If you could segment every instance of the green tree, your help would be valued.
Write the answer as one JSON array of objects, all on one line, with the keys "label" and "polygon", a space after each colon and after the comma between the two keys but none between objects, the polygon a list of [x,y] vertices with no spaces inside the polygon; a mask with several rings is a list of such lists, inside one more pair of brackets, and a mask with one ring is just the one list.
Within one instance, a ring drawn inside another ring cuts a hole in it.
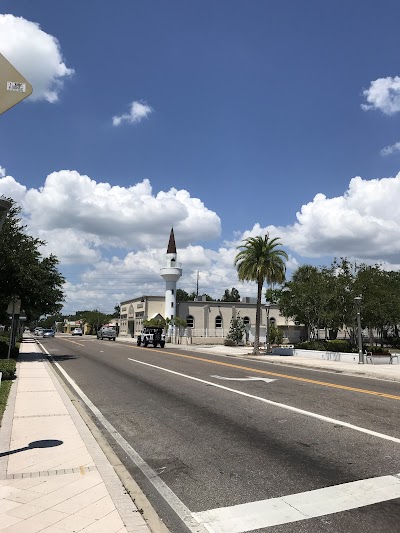
[{"label": "green tree", "polygon": [[308,340],[311,336],[316,337],[320,329],[325,328],[325,339],[329,330],[331,336],[335,337],[338,329],[345,329],[354,343],[356,343],[356,313],[354,297],[362,296],[362,304],[361,315],[363,328],[367,327],[369,331],[370,343],[374,342],[374,331],[378,330],[382,344],[389,335],[398,336],[398,330],[397,325],[400,320],[400,274],[396,272],[386,272],[381,265],[367,265],[363,263],[350,262],[347,258],[334,259],[330,267],[317,267],[309,265],[303,265],[294,272],[291,281],[287,282],[281,291],[279,299],[280,312],[286,317],[290,317],[306,326]]},{"label": "green tree", "polygon": [[271,344],[282,344],[284,335],[283,334],[282,330],[279,329],[275,324],[271,323],[269,329],[269,340]]},{"label": "green tree", "polygon": [[179,301],[189,301],[194,299],[194,298],[190,296],[193,296],[188,294],[185,290],[178,288],[176,291],[176,300]]},{"label": "green tree", "polygon": [[227,345],[231,345],[232,344],[237,345],[243,341],[243,337],[245,332],[245,327],[243,319],[240,317],[231,318],[230,329],[225,340]]},{"label": "green tree", "polygon": [[286,317],[292,317],[294,320],[304,324],[307,330],[307,340],[318,331],[320,318],[323,310],[323,298],[322,293],[324,289],[323,279],[318,268],[310,265],[302,265],[292,274],[292,280],[286,283],[280,297],[280,311]]},{"label": "green tree", "polygon": [[279,306],[279,302],[281,294],[281,289],[272,288],[268,288],[265,292],[265,295],[266,301],[271,303],[272,304],[278,304]]},{"label": "green tree", "polygon": [[226,289],[222,298],[221,297],[221,301],[226,302],[240,302],[240,295],[238,290],[234,287],[233,287],[230,292],[229,289]]},{"label": "green tree", "polygon": [[111,319],[112,315],[103,313],[96,309],[91,311],[87,310],[83,311],[77,311],[75,315],[70,317],[70,320],[75,321],[79,321],[89,326],[89,334],[96,334],[97,332],[103,325],[108,323]]},{"label": "green tree", "polygon": [[58,259],[53,255],[44,258],[39,250],[47,244],[41,240],[28,235],[20,217],[21,209],[14,202],[6,217],[0,236],[0,321],[6,320],[7,305],[13,296],[19,296],[28,321],[38,320],[40,316],[58,313],[62,308],[64,297],[62,288],[65,280],[58,270]]},{"label": "green tree", "polygon": [[60,314],[56,314],[54,315],[50,315],[46,317],[39,320],[37,324],[40,327],[47,329],[55,328],[56,327],[56,323],[59,322],[63,323],[63,316]]},{"label": "green tree", "polygon": [[269,284],[278,283],[284,283],[286,267],[285,262],[288,258],[287,253],[282,249],[278,247],[281,245],[279,238],[270,239],[268,233],[264,236],[250,237],[244,240],[242,245],[238,247],[240,250],[236,256],[234,263],[237,268],[239,281],[257,282],[257,302],[256,313],[255,336],[253,354],[259,355],[259,343],[261,312],[261,298],[263,285],[265,281]]},{"label": "green tree", "polygon": [[174,326],[173,330],[174,332],[175,342],[181,343],[181,338],[187,325],[187,322],[183,319],[179,317],[174,317],[173,319],[167,318],[165,319],[167,333],[170,325]]}]

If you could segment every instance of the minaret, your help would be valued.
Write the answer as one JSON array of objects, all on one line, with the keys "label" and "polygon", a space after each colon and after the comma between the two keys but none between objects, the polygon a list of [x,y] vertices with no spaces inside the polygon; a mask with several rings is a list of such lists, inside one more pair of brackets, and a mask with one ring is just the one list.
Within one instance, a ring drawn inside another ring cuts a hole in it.
[{"label": "minaret", "polygon": [[171,230],[166,256],[166,266],[161,269],[161,277],[166,281],[165,304],[165,318],[174,319],[176,315],[176,285],[178,280],[182,275],[182,271],[181,264],[176,262],[177,254],[173,228]]}]

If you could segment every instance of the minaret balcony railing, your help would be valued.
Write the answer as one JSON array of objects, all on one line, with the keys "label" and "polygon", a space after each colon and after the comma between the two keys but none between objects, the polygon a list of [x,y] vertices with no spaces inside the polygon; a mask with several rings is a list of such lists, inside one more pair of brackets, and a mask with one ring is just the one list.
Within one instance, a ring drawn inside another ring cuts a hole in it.
[{"label": "minaret balcony railing", "polygon": [[174,261],[169,261],[167,266],[161,268],[173,268],[182,269],[182,263],[181,263]]}]

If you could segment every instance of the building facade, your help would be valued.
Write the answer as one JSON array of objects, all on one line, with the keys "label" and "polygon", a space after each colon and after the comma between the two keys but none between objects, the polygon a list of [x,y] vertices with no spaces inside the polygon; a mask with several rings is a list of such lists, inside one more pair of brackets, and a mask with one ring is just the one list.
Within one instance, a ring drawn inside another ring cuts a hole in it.
[{"label": "building facade", "polygon": [[[176,316],[184,320],[188,326],[179,333],[180,342],[199,344],[222,344],[229,331],[232,318],[241,317],[246,327],[246,340],[252,342],[254,338],[256,314],[256,304],[253,299],[244,299],[240,302],[230,302],[208,301],[201,299],[194,301],[176,301]],[[119,331],[120,336],[136,337],[142,329],[144,320],[164,318],[165,306],[165,296],[144,296],[121,302],[121,311]],[[269,315],[270,325],[274,324],[282,331],[285,343],[291,344],[302,340],[303,328],[292,321],[282,316],[277,305],[270,305],[269,313],[264,305],[261,314],[260,336],[261,340],[265,339],[267,334],[267,315]]]},{"label": "building facade", "polygon": [[[177,253],[173,229],[171,229],[165,260],[165,264],[160,273],[166,283],[165,296],[150,296],[146,295],[121,302],[119,326],[119,335],[137,337],[143,327],[144,321],[154,319],[165,319],[172,322],[167,333],[172,341],[202,344],[207,343],[222,343],[230,330],[231,320],[240,316],[244,321],[246,329],[246,341],[250,342],[254,340],[256,313],[256,300],[251,298],[243,298],[241,302],[231,302],[207,301],[205,297],[201,297],[194,301],[176,301],[176,284],[182,274],[182,266],[177,261]],[[292,321],[284,318],[276,305],[271,305],[268,309],[264,306],[262,312],[260,330],[260,339],[267,337],[267,323],[275,325],[282,331],[285,343],[292,343],[302,341],[303,328]],[[187,327],[178,331],[173,325],[175,316],[186,321]]]}]

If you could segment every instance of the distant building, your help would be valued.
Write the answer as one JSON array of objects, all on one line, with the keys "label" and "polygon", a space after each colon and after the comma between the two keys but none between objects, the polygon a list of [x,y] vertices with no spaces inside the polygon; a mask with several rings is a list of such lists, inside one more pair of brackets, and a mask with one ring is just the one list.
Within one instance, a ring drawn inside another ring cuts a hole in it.
[{"label": "distant building", "polygon": [[[166,257],[166,265],[161,270],[161,275],[166,282],[166,292],[164,296],[145,295],[121,302],[119,326],[119,335],[136,337],[142,329],[144,320],[172,318],[178,317],[186,321],[187,327],[181,334],[182,343],[209,344],[222,343],[229,331],[232,318],[240,316],[245,321],[247,341],[251,342],[254,338],[256,314],[256,298],[244,297],[241,302],[230,302],[206,301],[205,297],[200,296],[196,301],[176,301],[176,284],[182,273],[181,264],[176,262],[177,254],[173,229],[171,232]],[[289,343],[299,342],[303,332],[303,328],[292,321],[283,317],[280,313],[277,305],[271,305],[269,313],[270,325],[274,324],[283,332],[284,342]],[[260,338],[266,337],[267,327],[267,311],[263,305],[260,329]]]}]

